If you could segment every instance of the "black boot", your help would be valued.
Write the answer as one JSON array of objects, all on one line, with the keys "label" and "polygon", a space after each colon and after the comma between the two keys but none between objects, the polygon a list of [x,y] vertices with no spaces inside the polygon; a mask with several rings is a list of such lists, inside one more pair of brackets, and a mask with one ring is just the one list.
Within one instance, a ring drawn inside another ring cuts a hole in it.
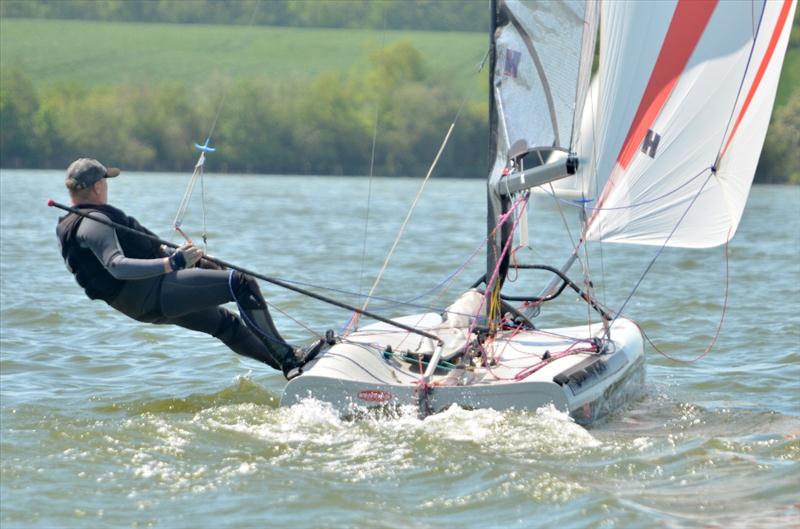
[{"label": "black boot", "polygon": [[303,373],[303,367],[319,355],[337,343],[337,339],[333,330],[328,329],[324,337],[308,346],[301,348],[297,348],[284,359],[283,364],[283,370],[285,377],[289,380]]},{"label": "black boot", "polygon": [[295,348],[283,359],[282,370],[287,380],[290,380],[303,373],[303,367],[309,362],[319,355],[319,353],[328,348],[328,345],[324,339],[320,339],[309,346],[300,348]]}]

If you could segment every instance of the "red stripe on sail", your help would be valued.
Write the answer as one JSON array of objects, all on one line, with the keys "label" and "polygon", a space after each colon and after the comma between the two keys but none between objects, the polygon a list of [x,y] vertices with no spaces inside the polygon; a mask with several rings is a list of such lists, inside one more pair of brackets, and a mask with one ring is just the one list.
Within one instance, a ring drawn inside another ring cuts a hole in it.
[{"label": "red stripe on sail", "polygon": [[617,163],[608,180],[599,198],[594,212],[586,225],[586,230],[592,224],[621,174],[626,169],[638,149],[646,134],[661,111],[690,58],[707,26],[718,0],[679,0],[677,4],[649,80],[623,145],[617,158]]},{"label": "red stripe on sail", "polygon": [[717,4],[717,0],[679,0],[651,75],[628,133],[618,157],[617,161],[623,169],[627,168],[644,137],[663,108],[674,87],[685,68],[704,31]]},{"label": "red stripe on sail", "polygon": [[720,155],[720,158],[724,155],[740,124],[758,88],[769,63],[777,46],[778,41],[781,35],[789,13],[791,9],[793,0],[784,0],[784,2],[766,51],[743,105],[738,115],[731,133]]}]

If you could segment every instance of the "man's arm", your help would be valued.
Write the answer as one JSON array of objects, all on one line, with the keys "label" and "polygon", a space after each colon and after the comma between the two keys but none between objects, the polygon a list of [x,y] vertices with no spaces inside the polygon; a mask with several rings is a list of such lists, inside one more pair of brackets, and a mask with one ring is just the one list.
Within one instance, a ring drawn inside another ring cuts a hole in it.
[{"label": "man's arm", "polygon": [[[107,225],[86,218],[81,223],[76,234],[78,243],[83,247],[90,249],[109,273],[118,280],[140,280],[160,275],[172,271],[168,258],[164,257],[152,259],[139,259],[126,257],[122,250],[114,229]],[[89,215],[102,220],[109,221],[108,217],[98,212],[93,212]]]}]

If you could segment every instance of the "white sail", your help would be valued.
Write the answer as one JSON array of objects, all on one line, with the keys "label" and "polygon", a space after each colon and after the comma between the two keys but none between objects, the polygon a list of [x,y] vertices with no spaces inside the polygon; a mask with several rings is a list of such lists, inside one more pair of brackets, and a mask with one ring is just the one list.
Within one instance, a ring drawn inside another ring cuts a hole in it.
[{"label": "white sail", "polygon": [[582,108],[590,71],[596,30],[595,3],[576,0],[563,0],[544,2],[517,0],[507,0],[499,4],[506,23],[498,27],[496,35],[496,55],[494,77],[495,105],[498,121],[498,140],[497,151],[498,165],[503,166],[508,159],[531,151],[556,149],[566,151],[570,150],[576,110]]},{"label": "white sail", "polygon": [[659,2],[604,2],[601,15],[601,51],[597,115],[583,122],[592,124],[591,153],[581,152],[584,194],[593,200],[585,238],[591,240],[688,247],[711,247],[728,241],[735,233],[750,187],[768,125],[795,7],[793,0],[758,2],[717,2],[713,0],[666,0]]}]

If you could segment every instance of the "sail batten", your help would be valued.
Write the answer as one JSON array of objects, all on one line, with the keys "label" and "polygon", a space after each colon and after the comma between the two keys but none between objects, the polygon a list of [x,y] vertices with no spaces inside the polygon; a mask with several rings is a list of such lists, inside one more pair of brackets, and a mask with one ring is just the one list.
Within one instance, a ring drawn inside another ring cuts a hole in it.
[{"label": "sail batten", "polygon": [[[552,92],[547,75],[534,45],[532,39],[520,22],[514,15],[513,11],[509,11],[508,15],[512,23],[515,27],[523,42],[538,76],[546,103],[546,106],[551,122],[555,145],[561,145],[559,134],[558,119]],[[507,48],[506,53],[506,65],[515,61],[509,57],[516,57],[519,52]],[[504,73],[507,74],[511,73],[510,69],[507,65]]]}]

